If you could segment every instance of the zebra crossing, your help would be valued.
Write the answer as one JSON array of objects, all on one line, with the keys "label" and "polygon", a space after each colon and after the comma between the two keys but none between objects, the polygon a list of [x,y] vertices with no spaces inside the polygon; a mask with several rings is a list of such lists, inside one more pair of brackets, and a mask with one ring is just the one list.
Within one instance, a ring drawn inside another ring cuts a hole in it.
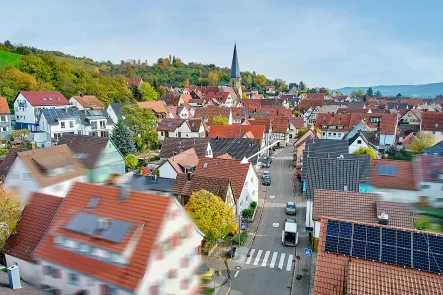
[{"label": "zebra crossing", "polygon": [[[257,266],[259,265],[263,267],[269,266],[271,268],[277,267],[282,270],[291,271],[292,269],[294,256],[292,254],[288,254],[270,251],[267,251],[259,249],[251,249],[250,253],[245,262],[245,264]],[[280,258],[278,259],[279,254],[280,254]],[[268,265],[269,259],[270,261]],[[271,255],[272,252],[272,257]]]}]

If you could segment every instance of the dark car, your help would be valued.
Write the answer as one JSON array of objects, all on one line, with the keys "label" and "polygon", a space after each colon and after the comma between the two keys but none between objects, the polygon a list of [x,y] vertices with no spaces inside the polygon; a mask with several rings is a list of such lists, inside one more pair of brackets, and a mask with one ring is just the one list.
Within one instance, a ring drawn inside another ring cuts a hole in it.
[{"label": "dark car", "polygon": [[270,163],[265,161],[263,161],[261,167],[264,168],[270,168]]},{"label": "dark car", "polygon": [[270,157],[265,157],[264,161],[269,162],[271,165],[272,161],[272,158]]},{"label": "dark car", "polygon": [[262,185],[267,186],[271,185],[271,179],[268,175],[268,177],[263,177],[262,181]]}]

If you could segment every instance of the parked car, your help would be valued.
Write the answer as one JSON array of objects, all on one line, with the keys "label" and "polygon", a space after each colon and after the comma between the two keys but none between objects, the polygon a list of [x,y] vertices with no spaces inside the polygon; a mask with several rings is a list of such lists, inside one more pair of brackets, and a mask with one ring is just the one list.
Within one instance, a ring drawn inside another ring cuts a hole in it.
[{"label": "parked car", "polygon": [[301,169],[297,171],[296,175],[298,179],[301,179],[302,175],[302,169]]},{"label": "parked car", "polygon": [[266,170],[263,172],[262,179],[266,177],[270,177],[270,174],[268,170]]},{"label": "parked car", "polygon": [[286,214],[291,215],[296,215],[296,207],[295,202],[287,202],[286,209],[285,208]]},{"label": "parked car", "polygon": [[262,185],[266,186],[270,186],[271,184],[271,179],[268,175],[268,177],[264,177],[262,180]]},{"label": "parked car", "polygon": [[206,281],[210,281],[213,279],[214,275],[214,269],[210,268],[209,269],[206,265],[202,264],[199,269],[199,274],[202,280]]},{"label": "parked car", "polygon": [[272,162],[272,158],[270,157],[265,157],[265,159],[263,159],[271,164]]}]

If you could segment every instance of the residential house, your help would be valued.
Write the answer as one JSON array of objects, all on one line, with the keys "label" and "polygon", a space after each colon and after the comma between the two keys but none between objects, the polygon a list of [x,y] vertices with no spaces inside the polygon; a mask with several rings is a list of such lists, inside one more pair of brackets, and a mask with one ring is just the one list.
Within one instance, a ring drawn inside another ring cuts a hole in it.
[{"label": "residential house", "polygon": [[319,113],[323,114],[327,113],[328,114],[333,114],[337,113],[338,109],[342,108],[344,106],[338,105],[326,105],[324,106],[311,106],[303,115],[304,121],[306,122],[305,125],[306,126],[316,125],[317,118]]},{"label": "residential house", "polygon": [[361,148],[369,148],[373,150],[376,155],[378,154],[379,146],[379,133],[376,131],[363,131],[359,130],[355,135],[345,140],[348,140],[349,144],[349,153],[351,154],[355,152],[357,150]]},{"label": "residential house", "polygon": [[123,120],[124,118],[121,114],[121,109],[125,106],[129,104],[127,103],[110,103],[106,109],[107,112],[109,116],[114,123],[115,125],[118,121],[119,120]]},{"label": "residential house", "polygon": [[173,187],[173,191],[177,198],[180,202],[182,206],[185,206],[188,202],[192,194],[201,190],[205,190],[212,193],[217,196],[219,196],[226,205],[231,206],[235,213],[235,203],[233,189],[229,178],[223,177],[218,177],[204,176],[191,173],[177,175],[176,181]]},{"label": "residential house", "polygon": [[[271,123],[272,119],[273,118],[262,116],[258,116],[250,119],[243,123],[245,125],[265,126],[265,146],[270,146],[273,142],[274,144],[273,127]],[[269,149],[266,154],[269,155]]]},{"label": "residential house", "polygon": [[127,173],[127,174],[119,178],[117,186],[124,186],[130,190],[136,191],[163,196],[174,197],[172,189],[176,179],[160,177],[156,175],[142,175],[134,173]]},{"label": "residential house", "polygon": [[273,118],[271,122],[272,126],[272,132],[274,141],[275,140],[279,140],[279,141],[276,146],[286,146],[289,142],[289,119],[286,117],[282,116],[278,116]]},{"label": "residential house", "polygon": [[205,101],[203,100],[205,99],[192,99],[189,101],[189,105],[192,107],[203,107]]},{"label": "residential house", "polygon": [[441,141],[430,147],[425,149],[425,153],[431,155],[435,155],[435,154],[443,156],[443,141]]},{"label": "residential house", "polygon": [[58,145],[52,147],[20,152],[17,153],[17,157],[11,166],[4,182],[6,190],[20,198],[22,205],[26,204],[31,193],[35,192],[39,192],[64,198],[74,182],[81,181],[85,181],[85,173],[83,166],[79,160],[75,159],[73,154],[67,145]]},{"label": "residential house", "polygon": [[101,109],[101,110],[105,109],[105,105],[95,96],[91,95],[78,95],[80,96],[75,96],[71,97],[69,101],[72,105],[73,106],[80,110],[97,110]]},{"label": "residential house", "polygon": [[383,218],[379,223],[388,223],[388,225],[360,222],[344,219],[335,219],[325,217],[321,219],[319,244],[316,259],[315,277],[312,295],[373,294],[402,294],[406,295],[421,294],[425,289],[428,294],[437,295],[443,292],[443,278],[440,274],[440,266],[443,262],[439,244],[443,238],[442,234],[432,233],[405,228],[400,228],[390,225],[391,218],[387,215],[388,219]]},{"label": "residential house", "polygon": [[310,114],[314,109],[314,107],[321,106],[326,106],[326,104],[324,100],[301,100],[297,106],[296,105],[295,110],[303,114],[305,127],[309,126],[308,125],[308,121],[307,119],[309,118]]},{"label": "residential house", "polygon": [[344,138],[347,133],[351,130],[350,126],[351,116],[350,114],[331,114],[323,113],[318,115],[318,119],[316,120],[316,124],[315,126],[321,130],[323,138],[328,139],[340,140]]},{"label": "residential house", "polygon": [[167,159],[165,162],[158,167],[160,177],[172,179],[176,179],[178,174],[185,174],[189,172],[193,172],[199,161],[197,154],[194,148],[189,149],[184,151]]},{"label": "residential house", "polygon": [[110,138],[106,137],[101,137],[86,135],[80,135],[70,134],[62,137],[58,144],[66,144],[73,153],[75,158],[81,161],[86,171],[87,181],[93,183],[103,183],[109,179],[112,175],[125,173],[125,162],[124,158]]},{"label": "residential house", "polygon": [[235,160],[215,158],[204,158],[199,160],[199,164],[195,170],[195,175],[200,175],[206,177],[229,178],[231,183],[235,199],[236,199],[236,215],[240,215],[244,209],[249,209],[251,201],[258,202],[259,186],[259,180],[252,163]]},{"label": "residential house", "polygon": [[160,121],[156,129],[158,134],[159,140],[163,141],[164,139],[169,137],[176,138],[194,138],[205,137],[205,129],[202,120],[196,119],[192,120],[178,119],[165,118]]},{"label": "residential house", "polygon": [[312,127],[307,132],[297,139],[295,143],[294,144],[294,159],[295,163],[298,168],[301,168],[303,160],[303,155],[305,150],[306,142],[307,140],[312,139],[322,138],[322,136],[316,129]]},{"label": "residential house", "polygon": [[274,86],[266,86],[265,91],[267,94],[275,94],[276,92],[276,87]]},{"label": "residential house", "polygon": [[223,107],[233,107],[233,99],[230,93],[228,92],[210,92],[206,94],[205,101],[208,105],[213,105]]},{"label": "residential house", "polygon": [[339,102],[351,102],[352,100],[352,98],[348,95],[337,95],[333,97],[334,101]]},{"label": "residential house", "polygon": [[0,139],[9,139],[12,133],[11,114],[6,98],[0,96]]},{"label": "residential house", "polygon": [[169,137],[164,139],[162,143],[161,150],[159,155],[161,159],[166,159],[179,154],[191,148],[194,148],[196,153],[199,158],[206,157],[213,157],[213,153],[209,142],[209,138],[173,138]]},{"label": "residential house", "polygon": [[27,129],[31,131],[39,130],[39,120],[42,109],[64,109],[72,107],[69,102],[60,92],[56,91],[39,92],[35,91],[20,91],[17,95],[14,101],[14,112],[16,120],[16,129]]},{"label": "residential house", "polygon": [[26,148],[11,148],[8,153],[3,159],[0,163],[0,179],[1,177],[5,178],[8,174],[9,170],[17,157],[17,153],[29,150]]},{"label": "residential house", "polygon": [[230,95],[232,99],[232,107],[238,107],[239,103],[240,104],[242,97],[241,93],[238,93],[238,89],[231,86],[221,86],[220,88],[222,92],[228,92]]},{"label": "residential house", "polygon": [[200,280],[196,272],[201,263],[199,249],[203,234],[198,230],[175,198],[131,191],[115,186],[102,186],[86,183],[75,183],[59,209],[48,231],[33,254],[38,261],[42,275],[41,285],[52,289],[59,294],[149,294],[194,294],[199,291]]},{"label": "residential house", "polygon": [[410,151],[411,146],[412,142],[417,138],[414,135],[414,133],[409,133],[408,135],[403,138],[399,138],[399,140],[397,143],[397,148],[399,149],[403,149],[407,151]]},{"label": "residential house", "polygon": [[296,135],[299,130],[304,127],[304,121],[303,117],[293,117],[289,118],[289,138],[291,139],[296,138]]},{"label": "residential house", "polygon": [[420,124],[420,132],[424,134],[431,134],[433,135],[435,139],[435,143],[439,142],[443,140],[443,112],[426,112],[422,114],[422,116]]},{"label": "residential house", "polygon": [[114,127],[113,121],[105,110],[88,110],[80,111],[79,113],[82,125],[82,133],[80,134],[89,135],[103,137],[109,137],[112,135],[112,131]]},{"label": "residential house", "polygon": [[380,159],[371,161],[371,177],[370,186],[368,186],[368,192],[374,192],[379,194],[382,200],[409,203],[418,203],[420,199],[419,185],[417,179],[415,170],[412,161],[404,161],[396,160]]},{"label": "residential house", "polygon": [[299,97],[303,100],[316,100],[323,101],[330,98],[324,93],[302,93]]},{"label": "residential house", "polygon": [[144,108],[151,109],[151,110],[156,116],[156,117],[161,119],[170,117],[169,114],[170,113],[166,106],[164,102],[160,101],[146,101],[142,102],[138,102],[136,103],[140,108]]},{"label": "residential house", "polygon": [[127,78],[127,83],[126,83],[128,87],[132,87],[134,86],[138,88],[142,85],[143,81],[141,77],[136,77],[134,78]]},{"label": "residential house", "polygon": [[320,236],[321,217],[327,217],[376,224],[379,222],[379,216],[383,213],[388,215],[389,225],[399,227],[414,229],[414,220],[411,206],[408,204],[378,200],[377,194],[329,190],[317,189],[313,192],[315,201],[313,207],[314,233],[313,231],[314,241],[314,251],[316,251],[318,246],[318,239]]},{"label": "residential house", "polygon": [[232,125],[212,125],[208,135],[209,138],[254,138],[260,140],[260,147],[263,148],[265,144],[265,125],[238,125],[234,124]]},{"label": "residential house", "polygon": [[21,279],[34,286],[40,287],[42,279],[42,273],[40,267],[32,255],[35,250],[46,233],[63,200],[62,198],[46,194],[35,192],[30,195],[29,202],[25,207],[21,215],[20,220],[16,228],[16,233],[10,236],[6,242],[6,248],[4,251],[7,267],[18,265]]},{"label": "residential house", "polygon": [[220,156],[225,154],[229,154],[234,160],[241,160],[246,159],[255,166],[257,164],[260,150],[261,147],[259,139],[251,138],[210,138],[209,143],[211,147],[213,157],[216,158]]},{"label": "residential house", "polygon": [[189,92],[185,89],[186,92],[187,92],[189,93],[185,93],[181,94],[179,100],[178,106],[183,106],[189,104],[189,102],[192,98],[192,97]]},{"label": "residential house", "polygon": [[420,125],[421,117],[422,113],[421,110],[417,109],[410,109],[412,110],[407,110],[399,119],[399,124],[419,125]]},{"label": "residential house", "polygon": [[418,181],[420,189],[420,202],[424,205],[429,205],[435,207],[443,208],[443,197],[442,193],[443,189],[443,157],[438,155],[424,154],[422,155],[417,155],[415,158],[414,168],[416,168]]}]

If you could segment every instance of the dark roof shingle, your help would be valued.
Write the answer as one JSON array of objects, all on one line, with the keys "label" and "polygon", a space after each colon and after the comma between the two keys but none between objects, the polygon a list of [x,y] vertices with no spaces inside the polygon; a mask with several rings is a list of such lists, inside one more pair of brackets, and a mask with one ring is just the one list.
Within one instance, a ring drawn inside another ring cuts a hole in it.
[{"label": "dark roof shingle", "polygon": [[173,138],[169,137],[165,138],[162,144],[160,155],[161,158],[170,158],[171,156],[179,154],[186,150],[191,149],[189,148],[194,148],[196,152],[198,157],[205,157],[209,142],[209,138]]}]

